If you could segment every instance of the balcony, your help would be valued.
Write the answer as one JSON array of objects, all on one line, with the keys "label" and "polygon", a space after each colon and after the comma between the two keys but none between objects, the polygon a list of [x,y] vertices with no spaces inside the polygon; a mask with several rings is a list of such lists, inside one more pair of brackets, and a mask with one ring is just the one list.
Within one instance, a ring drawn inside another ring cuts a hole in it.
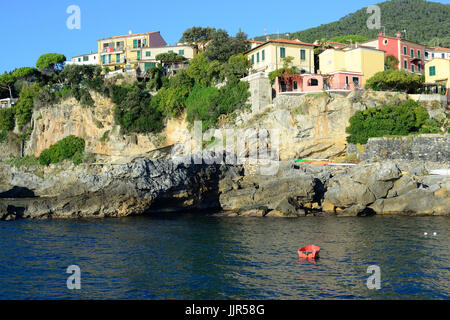
[{"label": "balcony", "polygon": [[106,59],[104,63],[101,64],[108,66],[106,65],[109,65],[121,64],[125,63],[125,59],[126,58],[122,57],[118,60],[120,61],[111,61],[107,59]]},{"label": "balcony", "polygon": [[101,53],[103,54],[104,53],[120,53],[124,51],[126,49],[123,47],[106,47],[105,49],[104,47]]},{"label": "balcony", "polygon": [[137,51],[145,48],[149,48],[150,47],[146,44],[142,44],[140,45],[135,46],[137,47],[132,46],[134,47],[128,49],[128,50],[133,51]]}]

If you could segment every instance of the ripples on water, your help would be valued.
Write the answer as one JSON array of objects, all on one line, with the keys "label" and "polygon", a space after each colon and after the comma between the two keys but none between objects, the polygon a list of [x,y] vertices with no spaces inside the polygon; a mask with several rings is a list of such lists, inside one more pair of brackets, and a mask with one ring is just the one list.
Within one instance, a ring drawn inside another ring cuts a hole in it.
[{"label": "ripples on water", "polygon": [[[0,299],[240,299],[448,299],[450,294],[449,242],[448,237],[450,217],[305,218],[295,219],[229,218],[184,216],[144,217],[117,219],[65,221],[61,220],[0,222],[1,255],[0,268]],[[316,244],[322,248],[320,260],[315,263],[298,261],[297,248],[308,244]],[[66,268],[73,264],[81,266],[82,290],[69,291],[66,286],[67,277]],[[381,291],[372,291],[366,288],[367,268],[370,264],[381,267]],[[424,232],[437,232],[437,236],[424,236]]]}]

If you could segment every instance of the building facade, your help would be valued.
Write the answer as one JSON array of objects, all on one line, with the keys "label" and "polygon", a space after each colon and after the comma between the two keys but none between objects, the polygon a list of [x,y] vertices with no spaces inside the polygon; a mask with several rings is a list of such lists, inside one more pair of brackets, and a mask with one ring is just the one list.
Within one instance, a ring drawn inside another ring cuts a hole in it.
[{"label": "building facade", "polygon": [[361,46],[372,47],[385,52],[385,56],[391,55],[397,58],[399,62],[398,69],[402,69],[414,73],[422,74],[424,70],[426,46],[422,44],[407,40],[402,38],[400,33],[397,33],[396,37],[392,37],[380,34],[377,39],[361,43]]},{"label": "building facade", "polygon": [[425,74],[425,81],[427,85],[434,84],[436,85],[439,92],[435,93],[448,94],[450,87],[450,60],[448,59],[436,58],[426,63]]},{"label": "building facade", "polygon": [[115,70],[124,69],[129,70],[138,68],[138,64],[143,59],[142,51],[148,48],[163,47],[167,45],[158,30],[157,32],[139,33],[112,37],[98,40],[98,45],[99,63],[103,70],[107,70],[111,71]]},{"label": "building facade", "polygon": [[425,53],[425,61],[429,61],[436,58],[446,59],[450,59],[450,49],[441,47],[427,47]]},{"label": "building facade", "polygon": [[92,53],[72,57],[71,61],[67,61],[66,64],[67,65],[75,64],[76,65],[95,65],[99,64],[98,53],[94,53],[90,52]]},{"label": "building facade", "polygon": [[[326,75],[332,75],[337,79],[341,79],[342,75],[347,82],[347,87],[351,87],[355,86],[359,87],[363,87],[369,78],[378,72],[384,71],[384,52],[377,49],[366,47],[346,47],[341,49],[327,49],[319,55],[319,73]],[[336,80],[341,88],[340,81]]]},{"label": "building facade", "polygon": [[291,66],[304,73],[314,73],[315,69],[314,60],[314,50],[315,46],[313,44],[301,42],[296,40],[270,40],[258,45],[246,52],[252,66],[252,73],[262,72],[269,73],[275,70],[283,67],[283,58],[290,56],[294,58]]}]

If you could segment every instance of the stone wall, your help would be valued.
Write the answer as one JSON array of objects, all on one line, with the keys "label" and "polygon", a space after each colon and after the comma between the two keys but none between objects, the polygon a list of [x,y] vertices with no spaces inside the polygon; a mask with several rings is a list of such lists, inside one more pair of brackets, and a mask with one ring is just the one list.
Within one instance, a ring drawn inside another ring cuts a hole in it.
[{"label": "stone wall", "polygon": [[269,79],[265,73],[261,72],[259,73],[253,74],[249,76],[242,79],[242,81],[246,81],[250,84],[249,90],[251,94],[250,100],[249,102],[252,106],[252,113],[255,114],[259,113],[260,111],[264,111],[263,109],[272,103],[272,87]]},{"label": "stone wall", "polygon": [[424,135],[403,137],[396,137],[374,138],[369,139],[362,156],[362,160],[383,160],[388,159],[417,160],[441,162],[450,162],[450,134],[443,135],[437,134],[428,134]]}]

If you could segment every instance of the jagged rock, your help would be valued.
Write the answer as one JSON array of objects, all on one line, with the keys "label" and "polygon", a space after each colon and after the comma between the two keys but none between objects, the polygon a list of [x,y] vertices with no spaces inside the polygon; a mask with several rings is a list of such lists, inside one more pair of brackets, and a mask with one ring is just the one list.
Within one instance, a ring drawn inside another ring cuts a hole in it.
[{"label": "jagged rock", "polygon": [[444,198],[436,196],[434,193],[425,189],[416,189],[397,197],[386,199],[380,199],[370,206],[377,214],[396,214],[398,213],[420,215],[450,215],[450,198]]}]

